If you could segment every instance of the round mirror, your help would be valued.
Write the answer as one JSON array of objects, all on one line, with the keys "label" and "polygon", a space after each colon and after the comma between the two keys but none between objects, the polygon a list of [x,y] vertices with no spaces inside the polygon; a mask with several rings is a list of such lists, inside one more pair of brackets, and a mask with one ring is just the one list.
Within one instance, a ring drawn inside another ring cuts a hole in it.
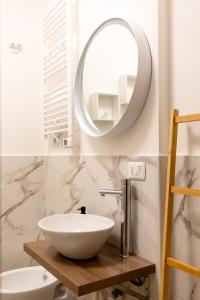
[{"label": "round mirror", "polygon": [[149,89],[151,77],[151,57],[148,43],[144,34],[136,25],[130,26],[126,21],[116,18],[105,22],[97,28],[87,43],[80,58],[75,81],[75,110],[78,121],[84,131],[88,134],[92,136],[119,135],[129,128],[137,119],[143,108],[146,101]]}]

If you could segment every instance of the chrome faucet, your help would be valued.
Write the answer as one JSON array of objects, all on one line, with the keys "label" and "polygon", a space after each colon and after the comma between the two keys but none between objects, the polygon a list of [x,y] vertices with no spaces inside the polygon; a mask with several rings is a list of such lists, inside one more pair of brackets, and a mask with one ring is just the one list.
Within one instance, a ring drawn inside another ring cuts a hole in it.
[{"label": "chrome faucet", "polygon": [[130,242],[131,212],[131,179],[119,179],[111,178],[111,180],[116,180],[121,182],[121,188],[119,189],[100,189],[99,192],[101,196],[111,195],[115,195],[120,197],[121,201],[122,216],[121,219],[121,246],[120,255],[123,257],[127,257],[129,256],[130,248]]}]

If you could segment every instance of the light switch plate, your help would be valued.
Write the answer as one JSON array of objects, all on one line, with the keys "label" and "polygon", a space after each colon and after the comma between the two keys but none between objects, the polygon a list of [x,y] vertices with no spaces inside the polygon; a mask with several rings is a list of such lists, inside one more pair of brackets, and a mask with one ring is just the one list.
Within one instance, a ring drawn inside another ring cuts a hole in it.
[{"label": "light switch plate", "polygon": [[128,165],[128,174],[129,178],[136,180],[144,181],[146,178],[146,164],[143,162],[129,162]]}]

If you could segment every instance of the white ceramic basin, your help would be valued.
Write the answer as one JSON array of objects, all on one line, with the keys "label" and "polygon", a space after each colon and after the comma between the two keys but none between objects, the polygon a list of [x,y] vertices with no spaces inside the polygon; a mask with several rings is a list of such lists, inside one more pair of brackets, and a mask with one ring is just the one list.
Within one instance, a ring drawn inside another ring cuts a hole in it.
[{"label": "white ceramic basin", "polygon": [[58,283],[57,279],[43,268],[39,266],[34,267],[30,267],[18,269],[13,270],[1,273],[0,276],[0,299],[5,300],[34,300],[38,299],[45,300],[49,300],[53,299],[55,287]]},{"label": "white ceramic basin", "polygon": [[87,259],[95,256],[102,247],[108,238],[115,223],[110,219],[102,216],[86,214],[87,215],[79,214],[58,214],[49,216],[43,219],[39,223],[39,227],[43,232],[46,238],[49,242],[58,252],[67,257],[74,259]]}]

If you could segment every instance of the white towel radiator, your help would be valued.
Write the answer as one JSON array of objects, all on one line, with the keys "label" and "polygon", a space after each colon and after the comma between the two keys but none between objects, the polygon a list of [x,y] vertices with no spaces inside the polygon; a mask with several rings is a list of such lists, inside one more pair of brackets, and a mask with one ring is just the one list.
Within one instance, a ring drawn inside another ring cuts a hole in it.
[{"label": "white towel radiator", "polygon": [[58,0],[49,10],[46,14],[43,20],[43,32],[44,54],[43,64],[44,82],[44,136],[47,138],[52,135],[58,138],[73,138],[73,78],[76,58],[77,46],[77,35],[78,19],[77,0]]}]

